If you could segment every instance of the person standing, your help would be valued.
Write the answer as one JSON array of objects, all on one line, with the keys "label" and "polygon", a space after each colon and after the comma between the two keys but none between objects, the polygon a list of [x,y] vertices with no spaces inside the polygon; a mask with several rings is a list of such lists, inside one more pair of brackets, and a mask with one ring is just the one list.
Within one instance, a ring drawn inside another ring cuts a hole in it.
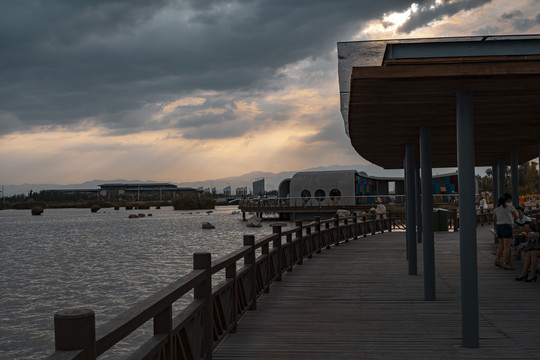
[{"label": "person standing", "polygon": [[[510,247],[511,247],[513,239],[513,220],[518,217],[517,211],[512,204],[512,196],[508,193],[504,193],[502,197],[499,198],[497,207],[494,209],[493,220],[496,224],[497,236],[499,239],[499,246],[496,253],[495,266],[502,267],[506,270],[513,270],[510,263],[511,251]],[[502,266],[499,259],[503,254],[503,264]]]}]

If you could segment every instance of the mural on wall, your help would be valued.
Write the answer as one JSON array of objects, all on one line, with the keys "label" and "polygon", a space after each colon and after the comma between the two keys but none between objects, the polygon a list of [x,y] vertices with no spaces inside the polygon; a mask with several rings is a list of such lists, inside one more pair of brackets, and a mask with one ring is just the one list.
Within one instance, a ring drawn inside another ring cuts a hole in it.
[{"label": "mural on wall", "polygon": [[[370,196],[379,195],[379,180],[365,177],[357,176],[356,181],[356,196]],[[375,202],[375,198],[357,198],[357,204],[371,204]]]},{"label": "mural on wall", "polygon": [[432,184],[433,190],[433,194],[451,194],[458,193],[458,175],[453,175],[451,176],[446,176],[437,178],[433,178]]}]

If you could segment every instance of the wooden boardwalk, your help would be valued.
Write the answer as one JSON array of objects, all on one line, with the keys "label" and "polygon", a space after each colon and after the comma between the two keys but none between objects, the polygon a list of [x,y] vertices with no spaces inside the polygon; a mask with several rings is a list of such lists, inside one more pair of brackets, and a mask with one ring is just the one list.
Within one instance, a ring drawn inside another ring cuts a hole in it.
[{"label": "wooden boardwalk", "polygon": [[380,234],[352,241],[314,255],[283,276],[283,281],[273,284],[269,293],[258,299],[256,311],[248,311],[238,324],[237,332],[229,335],[214,351],[214,359],[540,359],[540,282],[527,283],[513,281],[519,272],[520,262],[514,262],[515,271],[507,271],[494,267],[492,251],[495,247],[489,227],[478,227],[478,255],[480,334],[480,349],[466,349],[461,346],[461,306],[459,268],[459,233],[435,233],[437,301],[424,301],[423,284],[422,245],[418,245],[418,276],[409,276],[405,252],[405,233],[397,232]]}]

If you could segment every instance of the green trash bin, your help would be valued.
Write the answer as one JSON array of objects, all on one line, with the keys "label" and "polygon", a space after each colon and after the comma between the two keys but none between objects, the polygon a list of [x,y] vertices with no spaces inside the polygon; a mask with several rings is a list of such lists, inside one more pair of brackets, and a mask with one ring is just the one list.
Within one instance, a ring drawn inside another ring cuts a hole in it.
[{"label": "green trash bin", "polygon": [[433,209],[434,213],[434,231],[448,231],[448,210],[440,208]]}]

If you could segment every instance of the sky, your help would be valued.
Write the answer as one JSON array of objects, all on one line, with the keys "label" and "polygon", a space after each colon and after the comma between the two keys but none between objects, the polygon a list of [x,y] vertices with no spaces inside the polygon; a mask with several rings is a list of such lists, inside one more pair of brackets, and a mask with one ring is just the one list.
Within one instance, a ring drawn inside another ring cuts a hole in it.
[{"label": "sky", "polygon": [[150,180],[179,183],[239,175],[254,171],[296,171],[319,166],[369,164],[353,150],[345,131],[339,105],[336,43],[340,41],[446,36],[540,34],[540,0],[434,0],[413,2],[401,0],[239,0],[235,1],[181,0],[5,0],[0,15],[0,184],[46,183],[71,184],[96,179]]}]

